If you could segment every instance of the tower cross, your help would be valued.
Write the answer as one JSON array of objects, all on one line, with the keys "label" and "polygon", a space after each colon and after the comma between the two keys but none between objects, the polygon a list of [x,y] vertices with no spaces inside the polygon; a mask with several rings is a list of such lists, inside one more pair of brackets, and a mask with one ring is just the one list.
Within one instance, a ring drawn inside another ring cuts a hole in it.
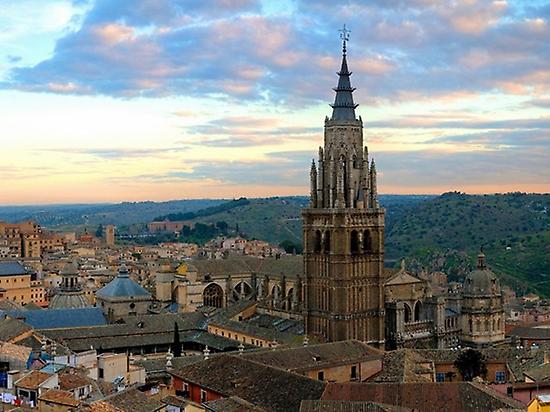
[{"label": "tower cross", "polygon": [[347,29],[345,24],[344,24],[342,29],[339,30],[340,34],[340,38],[342,39],[343,43],[343,52],[345,55],[346,51],[346,44],[349,39],[351,31]]}]

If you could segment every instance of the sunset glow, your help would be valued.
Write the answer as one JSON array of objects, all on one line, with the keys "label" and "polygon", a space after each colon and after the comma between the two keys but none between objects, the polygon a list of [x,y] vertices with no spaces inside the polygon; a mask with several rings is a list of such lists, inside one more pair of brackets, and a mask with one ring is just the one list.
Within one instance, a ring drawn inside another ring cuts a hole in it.
[{"label": "sunset glow", "polygon": [[322,141],[324,116],[330,115],[341,51],[338,30],[344,22],[351,30],[348,59],[367,144],[378,165],[380,193],[441,193],[452,189],[474,193],[550,191],[550,7],[545,1],[348,1],[340,2],[247,0],[207,1],[9,0],[2,3],[0,43],[0,204],[71,203],[210,198],[257,197],[308,193],[308,167]]}]

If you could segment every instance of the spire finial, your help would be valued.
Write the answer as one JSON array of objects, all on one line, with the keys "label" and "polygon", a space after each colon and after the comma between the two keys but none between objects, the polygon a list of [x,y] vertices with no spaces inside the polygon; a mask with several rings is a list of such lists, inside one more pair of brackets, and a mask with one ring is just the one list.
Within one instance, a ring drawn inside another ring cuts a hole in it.
[{"label": "spire finial", "polygon": [[480,250],[480,251],[478,255],[478,259],[477,268],[480,270],[484,270],[486,269],[485,260],[485,255],[483,251],[483,247],[481,245]]},{"label": "spire finial", "polygon": [[347,29],[345,24],[344,24],[342,29],[339,30],[340,34],[340,38],[342,39],[343,45],[343,54],[346,55],[346,45],[348,40],[349,42],[349,36],[351,32],[351,31]]}]

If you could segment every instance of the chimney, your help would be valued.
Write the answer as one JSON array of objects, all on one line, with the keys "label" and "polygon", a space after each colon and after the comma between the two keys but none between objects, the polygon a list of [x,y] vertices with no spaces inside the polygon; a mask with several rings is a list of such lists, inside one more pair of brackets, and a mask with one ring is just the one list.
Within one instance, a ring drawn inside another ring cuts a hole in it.
[{"label": "chimney", "polygon": [[204,356],[204,360],[208,360],[209,359],[210,351],[208,347],[209,346],[206,346],[203,352]]}]

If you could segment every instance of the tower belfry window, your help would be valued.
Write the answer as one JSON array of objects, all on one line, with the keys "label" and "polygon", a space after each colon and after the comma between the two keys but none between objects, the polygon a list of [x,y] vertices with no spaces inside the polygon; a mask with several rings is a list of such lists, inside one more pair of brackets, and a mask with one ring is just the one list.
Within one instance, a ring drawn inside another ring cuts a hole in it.
[{"label": "tower belfry window", "polygon": [[323,250],[325,253],[329,253],[331,248],[331,244],[330,231],[325,231],[324,233]]}]

